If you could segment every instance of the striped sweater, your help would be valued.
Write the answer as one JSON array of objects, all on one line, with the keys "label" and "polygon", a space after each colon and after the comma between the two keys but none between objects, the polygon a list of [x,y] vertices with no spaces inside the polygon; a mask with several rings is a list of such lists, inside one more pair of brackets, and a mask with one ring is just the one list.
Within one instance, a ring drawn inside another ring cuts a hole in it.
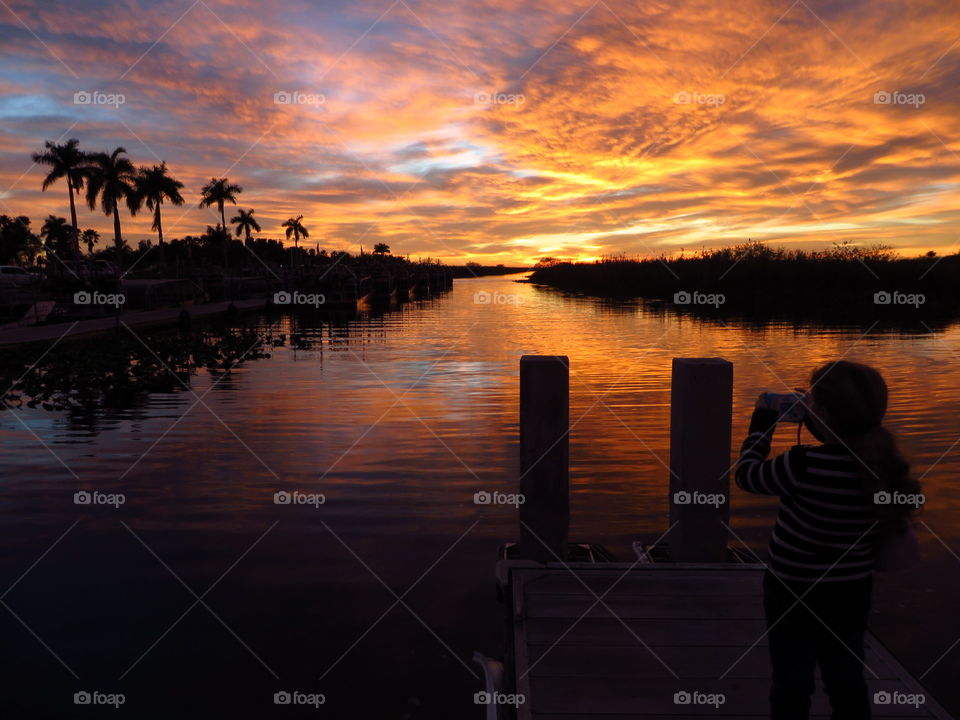
[{"label": "striped sweater", "polygon": [[780,509],[769,547],[769,568],[781,579],[804,582],[834,582],[859,579],[869,576],[873,565],[878,534],[878,517],[872,495],[863,492],[857,472],[858,461],[841,445],[797,445],[773,459],[768,459],[777,412],[757,409],[751,421],[750,432],[742,447],[736,469],[736,485],[748,492],[780,496]]}]

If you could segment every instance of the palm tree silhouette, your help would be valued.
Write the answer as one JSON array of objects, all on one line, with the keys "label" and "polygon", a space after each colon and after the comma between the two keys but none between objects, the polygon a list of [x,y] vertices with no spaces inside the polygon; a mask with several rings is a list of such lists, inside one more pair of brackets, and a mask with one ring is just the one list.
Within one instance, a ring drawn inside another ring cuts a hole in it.
[{"label": "palm tree silhouette", "polygon": [[139,206],[135,184],[137,175],[133,165],[127,157],[125,148],[119,146],[111,153],[96,153],[89,155],[89,164],[85,172],[87,181],[87,201],[91,209],[95,209],[99,197],[104,215],[113,216],[117,265],[121,265],[121,252],[124,246],[118,209],[120,201],[126,201],[131,214],[135,214]]},{"label": "palm tree silhouette", "polygon": [[33,162],[51,167],[42,184],[42,191],[46,191],[47,188],[61,178],[66,178],[68,184],[72,229],[73,251],[79,256],[79,234],[74,191],[80,192],[83,186],[84,172],[87,163],[88,155],[78,148],[79,141],[75,138],[71,138],[65,143],[59,145],[51,141],[45,141],[45,151],[33,153],[31,157]]},{"label": "palm tree silhouette", "polygon": [[296,251],[298,247],[299,240],[301,236],[305,238],[309,237],[308,230],[302,225],[301,221],[303,216],[302,215],[295,218],[290,218],[281,225],[286,229],[285,237],[289,240],[292,234],[294,236],[295,246],[295,253],[293,257],[293,265],[296,266],[297,256]]},{"label": "palm tree silhouette", "polygon": [[245,234],[245,244],[249,246],[252,231],[260,232],[261,228],[257,221],[253,217],[254,213],[254,209],[247,210],[239,209],[237,215],[230,219],[230,223],[236,225],[236,234],[239,238],[241,234]]},{"label": "palm tree silhouette", "polygon": [[242,186],[230,183],[227,178],[212,178],[201,190],[200,208],[209,207],[213,205],[217,206],[221,219],[221,226],[226,234],[227,231],[224,210],[225,201],[236,205],[236,196],[242,192]]},{"label": "palm tree silhouette", "polygon": [[309,238],[309,232],[303,225],[301,221],[303,217],[302,215],[295,218],[290,218],[282,224],[282,227],[286,228],[286,238],[289,240],[292,234],[294,236],[295,244],[295,248],[298,248],[298,245],[300,237]]},{"label": "palm tree silhouette", "polygon": [[99,232],[94,229],[85,229],[82,234],[82,240],[87,248],[88,254],[93,255],[93,249],[100,236]]},{"label": "palm tree silhouette", "polygon": [[45,248],[54,253],[62,252],[64,245],[68,246],[72,245],[72,229],[67,223],[65,218],[49,215],[42,226],[40,232],[40,237],[44,240]]},{"label": "palm tree silhouette", "polygon": [[134,182],[137,194],[137,203],[144,203],[154,214],[152,229],[157,231],[160,251],[162,256],[164,245],[161,212],[161,205],[165,199],[175,206],[180,206],[184,204],[184,200],[179,191],[184,188],[184,184],[170,176],[167,170],[165,161],[151,167],[141,167]]}]

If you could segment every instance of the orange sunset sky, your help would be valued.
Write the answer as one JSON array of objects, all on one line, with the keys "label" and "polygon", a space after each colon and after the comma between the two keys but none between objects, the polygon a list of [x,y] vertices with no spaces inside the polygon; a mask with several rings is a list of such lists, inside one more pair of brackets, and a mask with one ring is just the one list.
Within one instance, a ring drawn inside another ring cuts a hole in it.
[{"label": "orange sunset sky", "polygon": [[[245,188],[238,206],[255,209],[266,237],[281,237],[280,222],[302,213],[313,247],[352,250],[386,241],[396,253],[440,258],[448,262],[526,263],[545,255],[590,259],[613,253],[648,255],[755,240],[811,249],[845,240],[891,244],[906,253],[956,251],[960,168],[960,3],[866,0],[591,2],[392,0],[333,2],[230,0],[0,0],[0,213],[31,216],[36,230],[49,213],[69,217],[65,184],[40,192],[43,171],[29,160],[45,141],[76,137],[87,151],[125,147],[136,164],[166,163],[186,188],[187,206],[165,209],[165,236],[198,234],[217,221],[215,209],[197,209],[199,188],[212,176],[226,176]],[[122,218],[128,243],[151,237],[149,212]],[[111,219],[81,207],[80,228],[95,227],[111,241]]]}]

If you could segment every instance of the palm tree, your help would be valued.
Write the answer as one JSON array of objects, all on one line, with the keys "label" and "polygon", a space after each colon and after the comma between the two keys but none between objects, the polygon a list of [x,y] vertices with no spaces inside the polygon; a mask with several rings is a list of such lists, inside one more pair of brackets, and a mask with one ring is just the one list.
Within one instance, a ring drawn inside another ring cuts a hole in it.
[{"label": "palm tree", "polygon": [[211,178],[210,182],[205,185],[201,191],[202,198],[199,205],[200,208],[209,207],[213,205],[217,206],[221,219],[221,226],[226,233],[226,223],[224,213],[224,205],[226,201],[236,205],[236,196],[242,192],[242,187],[238,185],[229,183],[228,178]]},{"label": "palm tree", "polygon": [[309,236],[308,230],[302,225],[301,221],[303,216],[302,215],[295,218],[290,218],[282,224],[282,227],[286,228],[286,238],[289,240],[292,234],[294,236],[295,244],[295,248],[298,248],[298,245],[300,237],[308,238]]},{"label": "palm tree", "polygon": [[31,157],[34,163],[50,166],[50,170],[42,182],[42,191],[46,191],[47,188],[61,178],[66,178],[69,194],[72,228],[73,251],[79,256],[79,234],[74,192],[79,193],[83,186],[84,172],[87,161],[87,154],[78,149],[79,140],[72,138],[65,143],[59,145],[51,141],[45,141],[45,151],[33,153]]},{"label": "palm tree", "polygon": [[0,262],[7,263],[25,259],[32,263],[42,249],[42,245],[36,235],[31,231],[29,218],[25,216],[11,217],[0,213]]},{"label": "palm tree", "polygon": [[184,204],[184,200],[179,191],[184,188],[184,184],[170,176],[167,170],[165,161],[151,167],[141,167],[134,181],[138,198],[138,203],[143,202],[154,214],[152,229],[157,231],[160,250],[162,255],[164,245],[161,214],[161,205],[165,199],[175,206],[180,206]]},{"label": "palm tree", "polygon": [[121,263],[121,252],[124,246],[119,215],[119,201],[125,201],[132,214],[135,214],[139,206],[135,184],[137,175],[134,167],[126,155],[126,150],[122,147],[118,147],[111,153],[96,153],[89,155],[89,164],[85,172],[87,180],[87,201],[91,209],[95,209],[99,197],[104,215],[113,216],[117,265]]},{"label": "palm tree", "polygon": [[374,245],[373,254],[383,255],[390,254],[390,248],[388,244],[384,243],[378,243]]},{"label": "palm tree", "polygon": [[301,223],[303,215],[294,218],[290,218],[281,225],[286,229],[286,238],[289,240],[292,234],[294,236],[295,246],[295,252],[293,258],[293,265],[296,266],[298,254],[297,253],[299,240],[301,236],[305,238],[310,236],[307,230]]},{"label": "palm tree", "polygon": [[51,214],[47,218],[41,228],[40,235],[44,241],[47,250],[56,253],[61,252],[65,246],[68,247],[72,244],[72,229],[67,223],[65,218],[55,216]]},{"label": "palm tree", "polygon": [[87,248],[88,254],[93,255],[93,249],[100,236],[99,232],[94,229],[85,229],[82,234],[82,240]]},{"label": "palm tree", "polygon": [[239,209],[237,215],[231,219],[230,223],[236,225],[236,234],[238,238],[241,234],[245,234],[245,244],[249,245],[252,231],[260,232],[261,228],[257,221],[253,217],[254,213],[254,209],[247,210]]}]

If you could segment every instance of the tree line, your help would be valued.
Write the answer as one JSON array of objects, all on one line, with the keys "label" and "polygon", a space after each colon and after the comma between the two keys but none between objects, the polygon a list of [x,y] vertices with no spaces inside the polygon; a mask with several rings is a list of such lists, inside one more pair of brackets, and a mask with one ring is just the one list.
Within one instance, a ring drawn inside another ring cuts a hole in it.
[{"label": "tree line", "polygon": [[[90,210],[100,210],[113,220],[114,249],[117,265],[121,265],[126,244],[123,238],[121,222],[121,208],[125,206],[132,217],[144,209],[152,213],[152,229],[157,235],[160,263],[165,262],[169,245],[163,237],[163,205],[182,206],[186,203],[182,193],[184,184],[171,175],[166,163],[136,167],[121,146],[110,152],[86,152],[80,148],[78,139],[72,138],[62,143],[46,141],[43,150],[32,154],[32,161],[47,168],[41,188],[44,192],[62,180],[66,185],[69,202],[70,219],[49,215],[37,235],[33,232],[29,217],[0,215],[0,262],[32,262],[45,253],[60,259],[80,259],[83,245],[91,255],[101,235],[94,229],[79,230],[77,207],[78,200],[84,199]],[[235,205],[244,188],[224,177],[210,179],[200,191],[199,208],[215,207],[220,218],[215,228],[208,227],[206,234],[197,238],[187,237],[182,240],[189,254],[194,244],[222,246],[224,265],[229,262],[229,231],[224,209],[228,203]],[[236,215],[230,219],[237,238],[243,237],[247,249],[264,244],[253,242],[252,234],[262,232],[253,209],[238,208]],[[300,249],[300,241],[310,237],[302,216],[288,218],[282,225],[287,240],[293,239],[295,257]],[[389,245],[380,243],[374,246],[374,254],[389,254]]]}]

